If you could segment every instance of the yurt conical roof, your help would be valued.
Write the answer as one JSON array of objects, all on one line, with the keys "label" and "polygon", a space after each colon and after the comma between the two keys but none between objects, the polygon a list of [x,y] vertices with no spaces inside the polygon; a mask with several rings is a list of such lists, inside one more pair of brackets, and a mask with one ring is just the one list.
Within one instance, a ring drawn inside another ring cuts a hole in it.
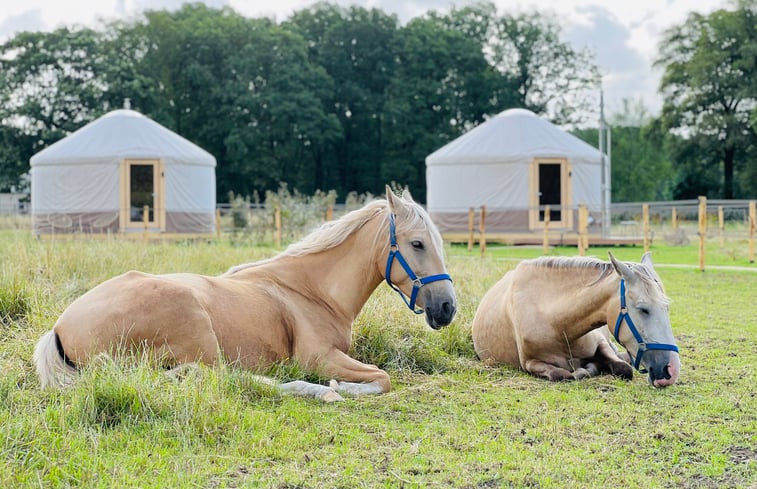
[{"label": "yurt conical roof", "polygon": [[601,153],[595,148],[544,119],[525,109],[509,109],[500,113],[427,156],[426,161],[428,166],[451,164],[465,164],[518,162],[529,159],[536,155],[543,157],[566,157],[576,161],[601,164]]},{"label": "yurt conical roof", "polygon": [[34,155],[29,162],[31,166],[95,163],[126,158],[161,158],[168,164],[175,162],[191,165],[216,166],[216,160],[212,155],[198,146],[149,118],[133,110],[119,109],[108,113]]}]

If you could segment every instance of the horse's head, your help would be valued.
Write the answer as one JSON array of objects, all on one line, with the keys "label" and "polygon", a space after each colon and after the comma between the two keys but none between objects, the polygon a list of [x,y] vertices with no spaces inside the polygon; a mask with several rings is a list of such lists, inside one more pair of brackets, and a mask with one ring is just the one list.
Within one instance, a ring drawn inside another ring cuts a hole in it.
[{"label": "horse's head", "polygon": [[425,313],[427,323],[435,330],[450,324],[456,312],[456,301],[454,289],[443,259],[443,244],[440,234],[424,209],[414,201],[406,189],[400,198],[387,186],[386,194],[389,210],[388,237],[390,248],[385,269],[384,277],[389,285],[398,290],[408,306],[416,313]]},{"label": "horse's head", "polygon": [[608,311],[608,318],[618,318],[610,325],[617,340],[626,347],[633,365],[643,373],[642,366],[649,374],[649,382],[656,387],[663,387],[674,384],[677,380],[680,370],[680,360],[671,326],[668,303],[661,281],[654,269],[650,253],[644,253],[640,264],[629,264],[618,261],[609,253],[610,259],[617,273],[621,278],[619,290],[620,304],[620,313],[614,305],[612,311]]}]

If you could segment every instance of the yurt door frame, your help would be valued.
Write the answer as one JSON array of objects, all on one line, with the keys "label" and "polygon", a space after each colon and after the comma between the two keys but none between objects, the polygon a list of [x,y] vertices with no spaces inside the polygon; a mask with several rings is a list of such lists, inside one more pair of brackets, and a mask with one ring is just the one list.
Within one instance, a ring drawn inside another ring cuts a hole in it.
[{"label": "yurt door frame", "polygon": [[572,228],[573,219],[571,206],[572,202],[571,166],[566,158],[535,158],[531,161],[529,192],[530,197],[529,208],[529,229],[542,229],[544,225],[544,205],[550,205],[550,228],[557,228],[568,229]]},{"label": "yurt door frame", "polygon": [[134,228],[144,229],[143,209],[146,204],[149,208],[148,227],[152,230],[165,231],[165,220],[164,167],[163,162],[158,159],[126,159],[121,162],[120,195],[120,227],[123,232]]}]

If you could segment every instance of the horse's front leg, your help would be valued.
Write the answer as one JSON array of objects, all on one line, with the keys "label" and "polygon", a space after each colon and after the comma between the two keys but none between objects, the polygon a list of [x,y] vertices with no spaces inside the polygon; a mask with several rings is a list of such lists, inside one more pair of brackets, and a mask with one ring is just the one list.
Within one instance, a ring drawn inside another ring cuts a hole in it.
[{"label": "horse's front leg", "polygon": [[319,372],[323,375],[337,379],[331,381],[331,387],[339,392],[353,396],[382,394],[391,391],[391,382],[387,373],[375,366],[362,363],[350,357],[345,353],[337,349],[332,349],[329,353],[322,357],[319,367]]},{"label": "horse's front leg", "polygon": [[597,346],[596,356],[600,361],[606,365],[606,369],[613,375],[630,380],[633,376],[633,370],[630,364],[630,356],[626,353],[620,353],[606,340],[602,340]]},{"label": "horse's front leg", "polygon": [[523,369],[533,375],[539,377],[545,378],[553,382],[571,380],[576,380],[572,372],[557,365],[533,358],[523,362]]}]

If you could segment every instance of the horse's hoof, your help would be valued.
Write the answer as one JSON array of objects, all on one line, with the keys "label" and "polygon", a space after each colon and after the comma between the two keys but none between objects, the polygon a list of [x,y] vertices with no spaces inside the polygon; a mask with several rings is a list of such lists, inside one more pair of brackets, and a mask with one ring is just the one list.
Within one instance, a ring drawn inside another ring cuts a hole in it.
[{"label": "horse's hoof", "polygon": [[576,380],[572,374],[566,375],[560,372],[550,372],[547,377],[550,382],[556,382],[571,381]]},{"label": "horse's hoof", "polygon": [[321,396],[321,399],[325,402],[330,403],[344,400],[342,396],[336,392],[332,390],[325,393]]},{"label": "horse's hoof", "polygon": [[619,362],[619,363],[611,365],[611,372],[612,374],[625,380],[631,380],[633,377],[633,369],[630,365],[623,362]]}]

